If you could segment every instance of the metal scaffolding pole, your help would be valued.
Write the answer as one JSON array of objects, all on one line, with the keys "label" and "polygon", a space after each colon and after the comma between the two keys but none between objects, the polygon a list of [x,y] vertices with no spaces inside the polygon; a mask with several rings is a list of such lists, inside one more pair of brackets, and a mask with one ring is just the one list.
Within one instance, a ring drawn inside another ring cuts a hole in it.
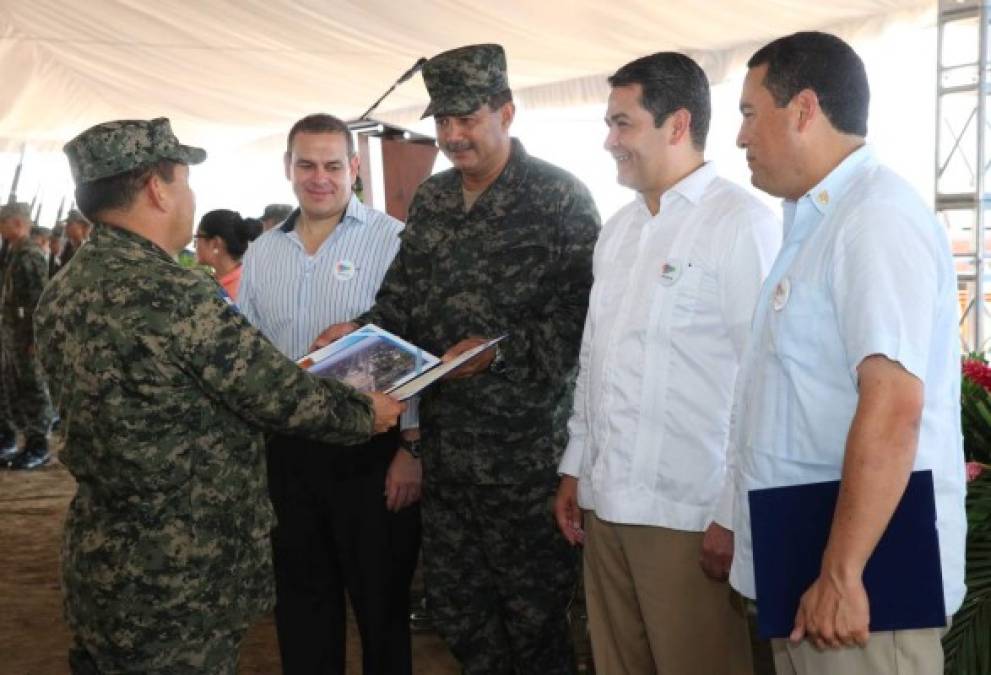
[{"label": "metal scaffolding pole", "polygon": [[935,168],[935,211],[949,231],[958,277],[958,289],[961,308],[961,340],[964,351],[988,351],[988,318],[986,290],[987,209],[991,204],[991,195],[987,194],[988,151],[989,37],[989,0],[940,0],[938,14],[936,147]]}]

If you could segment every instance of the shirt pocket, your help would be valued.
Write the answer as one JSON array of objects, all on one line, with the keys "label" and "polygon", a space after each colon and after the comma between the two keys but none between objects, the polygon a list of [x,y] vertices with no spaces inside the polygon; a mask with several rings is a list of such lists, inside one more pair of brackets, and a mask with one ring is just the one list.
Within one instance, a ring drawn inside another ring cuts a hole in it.
[{"label": "shirt pocket", "polygon": [[775,349],[788,370],[796,366],[804,371],[818,361],[823,349],[828,349],[828,334],[835,330],[835,314],[831,299],[823,287],[809,282],[791,280],[786,278],[780,282],[771,294],[771,331]]},{"label": "shirt pocket", "polygon": [[704,303],[703,295],[710,294],[715,291],[715,281],[712,275],[707,274],[706,269],[694,261],[690,261],[685,264],[683,270],[672,284],[665,279],[663,268],[657,282],[658,300],[670,294],[673,305],[670,316],[671,326],[678,328],[692,325],[695,321],[699,309]]},{"label": "shirt pocket", "polygon": [[773,448],[774,454],[805,465],[842,465],[846,441],[856,404],[856,395],[849,379],[843,344],[837,329],[835,309],[830,295],[822,285],[801,281],[789,281],[783,288],[780,283],[772,295],[770,330],[780,376],[773,379],[774,431],[775,439],[764,447]]},{"label": "shirt pocket", "polygon": [[498,307],[515,307],[519,310],[542,306],[552,290],[544,282],[551,263],[551,249],[546,241],[529,233],[519,233],[511,232],[486,240],[478,244],[467,242],[465,246],[469,255],[477,259],[468,261],[472,280],[479,290],[490,295]]}]

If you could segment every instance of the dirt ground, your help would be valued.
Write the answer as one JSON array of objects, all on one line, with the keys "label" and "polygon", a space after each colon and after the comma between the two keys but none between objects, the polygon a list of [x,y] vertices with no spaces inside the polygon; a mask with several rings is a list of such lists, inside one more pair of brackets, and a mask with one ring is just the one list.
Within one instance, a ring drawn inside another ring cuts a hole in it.
[{"label": "dirt ground", "polygon": [[[66,510],[75,490],[74,478],[54,459],[47,467],[31,472],[0,471],[0,675],[68,675],[67,651],[72,639],[62,616],[59,576],[59,555],[62,524]],[[249,631],[241,652],[238,675],[281,675],[274,622],[267,616]],[[461,670],[437,634],[428,632],[413,634],[414,675],[455,675]],[[581,619],[582,609],[579,603],[573,613],[580,674],[592,672],[590,651]],[[354,623],[349,626],[347,675],[360,675],[360,645]],[[756,673],[773,673],[766,645],[756,643]]]},{"label": "dirt ground", "polygon": [[[59,551],[63,517],[75,490],[74,480],[61,464],[55,460],[45,468],[31,472],[0,471],[0,675],[68,675],[67,653],[72,638],[62,616],[59,576]],[[243,647],[238,671],[240,675],[281,675],[274,624],[270,616],[249,630]],[[460,670],[439,637],[432,633],[413,634],[414,675],[453,675]],[[360,675],[360,645],[353,624],[349,633],[348,675]]]}]

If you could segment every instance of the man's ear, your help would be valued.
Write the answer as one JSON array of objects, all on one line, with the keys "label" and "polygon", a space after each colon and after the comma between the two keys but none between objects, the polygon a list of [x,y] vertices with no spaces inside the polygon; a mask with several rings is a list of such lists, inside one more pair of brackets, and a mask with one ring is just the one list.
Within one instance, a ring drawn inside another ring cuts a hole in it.
[{"label": "man's ear", "polygon": [[798,120],[797,129],[800,133],[808,130],[810,125],[818,118],[821,113],[817,94],[811,88],[806,88],[796,94],[789,103],[789,106],[793,107],[797,114]]},{"label": "man's ear", "polygon": [[515,117],[515,105],[513,101],[509,101],[500,108],[500,124],[503,129],[508,129],[512,123]]},{"label": "man's ear", "polygon": [[350,157],[349,164],[351,175],[351,187],[353,188],[359,176],[360,166],[360,156],[356,151],[355,154]]},{"label": "man's ear", "polygon": [[284,153],[284,169],[285,175],[287,180],[291,180],[290,170],[291,166],[292,156],[288,151]]},{"label": "man's ear", "polygon": [[167,212],[171,206],[171,197],[165,186],[165,181],[154,171],[144,187],[144,192],[148,198],[152,207],[163,212]]},{"label": "man's ear", "polygon": [[671,130],[670,145],[679,145],[686,137],[690,137],[691,113],[685,108],[681,108],[671,113],[668,121],[671,126]]}]

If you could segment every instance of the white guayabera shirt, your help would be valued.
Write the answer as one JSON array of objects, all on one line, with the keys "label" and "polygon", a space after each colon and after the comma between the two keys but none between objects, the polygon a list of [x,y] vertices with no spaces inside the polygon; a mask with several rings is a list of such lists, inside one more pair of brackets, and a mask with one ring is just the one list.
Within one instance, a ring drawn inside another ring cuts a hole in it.
[{"label": "white guayabera shirt", "polygon": [[717,176],[715,166],[708,162],[661,195],[660,212],[652,217],[642,197],[620,210],[604,225],[594,256],[594,284],[584,331],[573,415],[569,423],[570,441],[559,467],[560,473],[579,477],[579,505],[610,522],[659,526],[699,532],[712,520],[725,478],[725,454],[735,376],[759,289],[778,248],[782,229],[772,212],[742,188]]}]

